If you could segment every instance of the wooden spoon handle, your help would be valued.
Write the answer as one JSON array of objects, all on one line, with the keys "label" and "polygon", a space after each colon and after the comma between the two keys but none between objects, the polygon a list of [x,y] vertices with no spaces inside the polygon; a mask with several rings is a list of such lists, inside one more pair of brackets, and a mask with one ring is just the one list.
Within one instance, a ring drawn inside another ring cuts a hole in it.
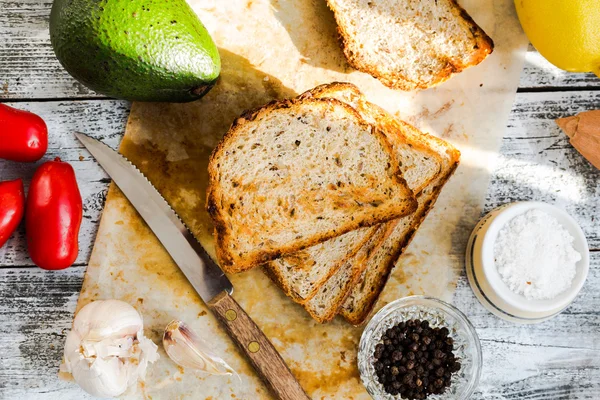
[{"label": "wooden spoon handle", "polygon": [[282,400],[305,400],[310,399],[291,372],[285,362],[269,340],[253,321],[233,298],[230,294],[224,291],[209,302],[208,306],[224,326],[231,337],[247,356],[254,368],[276,396]]}]

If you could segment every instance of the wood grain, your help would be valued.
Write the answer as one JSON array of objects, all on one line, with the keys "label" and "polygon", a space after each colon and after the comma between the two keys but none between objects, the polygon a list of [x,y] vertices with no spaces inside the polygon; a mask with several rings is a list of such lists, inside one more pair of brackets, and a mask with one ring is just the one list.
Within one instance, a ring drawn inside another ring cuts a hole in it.
[{"label": "wood grain", "polygon": [[[39,113],[48,123],[50,134],[50,150],[45,160],[58,156],[74,165],[84,199],[84,219],[80,241],[82,251],[75,267],[62,271],[45,271],[32,267],[25,250],[22,229],[0,252],[0,399],[91,399],[75,385],[57,380],[56,376],[66,332],[70,327],[87,260],[91,249],[109,178],[71,136],[71,130],[83,130],[116,147],[123,131],[129,107],[127,102],[108,100],[96,101],[89,98],[103,98],[72,79],[55,58],[48,38],[48,17],[52,2],[48,0],[0,0],[0,101]],[[599,175],[569,144],[566,138],[553,123],[553,119],[600,106],[600,79],[591,74],[572,74],[554,68],[530,47],[521,79],[520,88],[503,142],[499,161],[494,170],[485,205],[485,211],[510,201],[537,199],[560,205],[576,218],[583,228],[592,248],[600,249],[600,231],[596,221],[600,199]],[[525,326],[511,324],[489,314],[475,299],[464,277],[459,280],[454,303],[467,314],[476,327],[482,342],[485,363],[481,383],[474,398],[486,400],[549,399],[600,399],[600,252],[592,252],[589,278],[580,295],[566,311],[554,319],[539,325]],[[27,182],[37,166],[0,161],[0,180],[24,176]]]},{"label": "wood grain", "polygon": [[[459,281],[453,303],[466,313],[476,328],[482,342],[485,364],[481,384],[474,399],[494,400],[523,399],[600,399],[600,338],[597,333],[600,328],[600,258],[600,252],[592,252],[589,277],[580,295],[566,311],[554,319],[538,325],[517,325],[495,318],[481,306],[473,295],[464,275]],[[56,375],[67,330],[70,326],[75,308],[77,295],[82,282],[84,267],[77,267],[62,271],[44,271],[37,268],[7,268],[0,270],[0,345],[2,349],[0,360],[0,398],[13,399],[89,399],[75,385],[57,380]]]},{"label": "wood grain", "polygon": [[[59,157],[74,167],[82,195],[84,216],[80,234],[80,253],[75,264],[83,265],[89,258],[109,182],[109,178],[74,136],[72,132],[76,130],[88,133],[115,148],[118,146],[124,130],[130,104],[123,101],[111,100],[109,101],[72,101],[21,103],[6,103],[6,104],[37,113],[46,121],[49,133],[49,150],[41,161],[34,164],[0,161],[0,181],[23,177],[27,191],[30,179],[38,166],[45,161]],[[27,254],[23,226],[15,234],[0,250],[0,266],[29,266],[33,265]]]},{"label": "wood grain", "polygon": [[29,99],[77,97],[94,97],[98,95],[77,82],[62,68],[55,56],[50,43],[48,30],[51,1],[24,0],[0,0],[0,37],[11,40],[0,40],[0,99]]},{"label": "wood grain", "polygon": [[207,304],[225,328],[240,350],[244,352],[256,371],[279,400],[305,400],[309,398],[300,385],[281,356],[270,341],[228,292],[223,292]]},{"label": "wood grain", "polygon": [[569,139],[554,122],[556,118],[576,114],[582,111],[600,107],[600,91],[584,91],[580,92],[519,93],[510,117],[507,130],[501,146],[500,155],[493,173],[486,200],[485,212],[507,202],[523,200],[534,200],[547,202],[561,207],[576,219],[583,229],[591,249],[600,249],[600,231],[598,227],[598,206],[600,202],[600,171],[594,167],[569,144]]},{"label": "wood grain", "polygon": [[481,306],[474,296],[464,274],[460,278],[454,297],[454,305],[465,312],[475,327],[481,340],[484,357],[483,378],[475,397],[479,399],[512,399],[600,399],[600,338],[596,333],[600,327],[600,294],[597,289],[600,284],[600,252],[592,252],[589,276],[580,294],[565,311],[550,321],[534,325],[518,325],[496,318]]},{"label": "wood grain", "polygon": [[589,89],[594,88],[598,89],[600,85],[600,79],[592,73],[571,73],[561,70],[554,66],[548,61],[530,45],[526,58],[521,78],[519,91],[541,90],[546,92],[559,90],[563,88],[571,90],[576,89]]},{"label": "wood grain", "polygon": [[[0,99],[29,99],[102,97],[71,78],[62,67],[54,55],[49,38],[48,30],[51,1],[24,0],[0,0],[0,37],[11,39],[0,41]],[[600,80],[592,74],[574,74],[559,70],[544,59],[530,46],[520,86],[524,89],[555,89],[565,87],[600,87]]]},{"label": "wood grain", "polygon": [[[493,317],[478,304],[464,280],[459,281],[455,302],[474,322],[480,334],[487,361],[477,399],[571,399],[600,398],[600,368],[594,358],[600,348],[597,332],[600,327],[600,299],[596,289],[600,286],[600,257],[595,252],[592,256],[592,270],[581,297],[562,315],[537,327],[516,326]],[[502,145],[500,161],[494,170],[484,210],[510,201],[540,199],[562,206],[580,222],[592,247],[600,249],[600,239],[596,221],[600,192],[598,174],[571,146],[553,122],[554,118],[575,113],[599,104],[599,94],[593,90],[584,92],[520,93],[514,106]],[[84,270],[83,266],[57,272],[42,271],[36,268],[14,268],[31,265],[24,247],[23,231],[19,231],[9,244],[0,250],[0,323],[2,354],[0,358],[0,398],[39,399],[78,399],[86,397],[77,387],[56,379],[65,330],[69,329]],[[50,150],[47,159],[59,155],[75,166],[86,206],[84,224],[80,241],[82,252],[77,263],[85,264],[93,241],[108,179],[70,134],[76,129],[88,132],[116,147],[120,139],[128,109],[126,101],[88,101],[24,102],[13,105],[39,113],[48,121],[51,137]],[[28,179],[33,173],[35,165],[0,162],[0,178],[9,179],[23,175]],[[549,353],[559,361],[553,364],[545,358]]]}]

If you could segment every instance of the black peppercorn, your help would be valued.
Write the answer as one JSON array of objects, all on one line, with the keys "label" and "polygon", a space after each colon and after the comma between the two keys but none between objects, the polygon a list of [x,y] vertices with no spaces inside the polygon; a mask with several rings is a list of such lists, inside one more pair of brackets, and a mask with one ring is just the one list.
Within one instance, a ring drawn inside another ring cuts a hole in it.
[{"label": "black peppercorn", "polygon": [[409,320],[398,324],[385,332],[380,341],[375,347],[373,365],[377,380],[383,387],[386,392],[394,396],[400,394],[403,399],[425,399],[431,394],[443,393],[451,383],[451,375],[461,369],[461,365],[452,352],[454,345],[454,340],[448,336],[449,332],[448,328],[432,328],[429,321],[415,320]]},{"label": "black peppercorn", "polygon": [[452,372],[458,372],[460,370],[461,366],[462,365],[458,362],[454,362],[451,366],[450,368]]}]

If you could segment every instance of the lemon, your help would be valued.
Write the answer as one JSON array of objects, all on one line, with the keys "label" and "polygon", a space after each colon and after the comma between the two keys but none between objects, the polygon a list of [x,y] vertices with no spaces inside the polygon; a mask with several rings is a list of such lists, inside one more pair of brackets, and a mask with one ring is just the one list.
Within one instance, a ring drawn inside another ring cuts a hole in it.
[{"label": "lemon", "polygon": [[575,72],[593,72],[600,77],[600,0],[515,0],[515,4],[521,24],[530,41],[540,53],[551,63],[564,70]]}]

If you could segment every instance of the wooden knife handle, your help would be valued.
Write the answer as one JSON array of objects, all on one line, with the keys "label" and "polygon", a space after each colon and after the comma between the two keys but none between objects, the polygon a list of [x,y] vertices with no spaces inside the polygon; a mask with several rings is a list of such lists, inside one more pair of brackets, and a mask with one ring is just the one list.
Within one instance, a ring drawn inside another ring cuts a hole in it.
[{"label": "wooden knife handle", "polygon": [[310,399],[291,372],[285,362],[269,340],[254,322],[234,299],[231,295],[224,291],[209,302],[208,306],[225,327],[229,335],[244,352],[253,366],[278,399],[285,400],[305,400]]}]

